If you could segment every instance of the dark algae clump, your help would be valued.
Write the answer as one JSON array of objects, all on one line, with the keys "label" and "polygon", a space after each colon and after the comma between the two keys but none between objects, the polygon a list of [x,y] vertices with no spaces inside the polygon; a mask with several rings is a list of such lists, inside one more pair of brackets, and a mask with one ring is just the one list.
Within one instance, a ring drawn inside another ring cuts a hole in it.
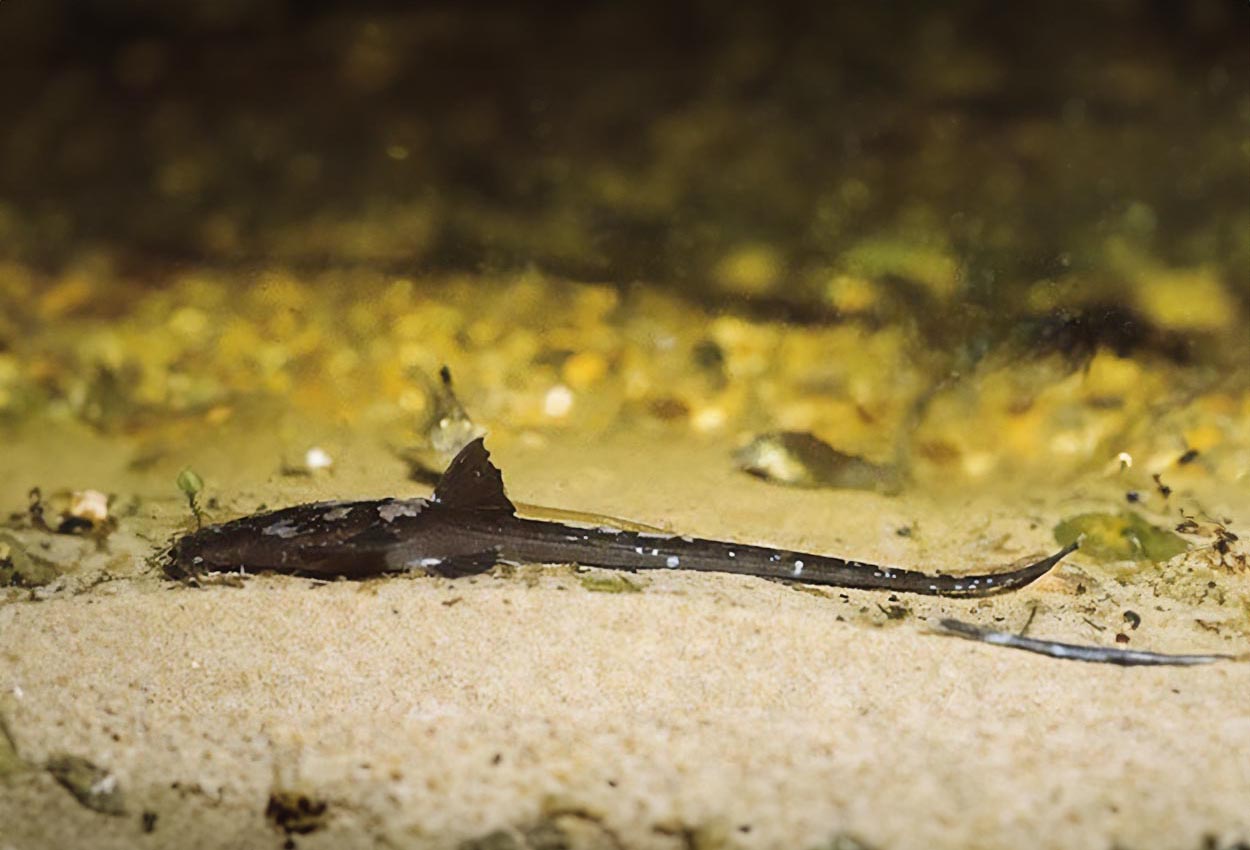
[{"label": "dark algae clump", "polygon": [[302,792],[283,790],[274,790],[271,794],[265,811],[266,817],[274,826],[288,835],[296,834],[303,835],[317,831],[325,825],[327,818],[328,803]]}]

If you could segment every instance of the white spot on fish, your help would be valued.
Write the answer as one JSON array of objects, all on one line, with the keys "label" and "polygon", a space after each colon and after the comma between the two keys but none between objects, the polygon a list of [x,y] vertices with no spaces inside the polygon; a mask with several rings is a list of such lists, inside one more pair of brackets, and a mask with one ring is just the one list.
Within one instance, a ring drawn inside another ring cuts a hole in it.
[{"label": "white spot on fish", "polygon": [[793,573],[794,576],[797,577],[801,576],[803,571],[803,563],[800,561],[796,561]]},{"label": "white spot on fish", "polygon": [[442,558],[425,557],[419,560],[419,566],[424,567],[433,567],[442,564],[443,560]]},{"label": "white spot on fish", "polygon": [[333,522],[347,517],[352,512],[352,507],[338,507],[329,511],[322,516],[323,521]]},{"label": "white spot on fish", "polygon": [[666,566],[669,568],[676,568],[680,565],[680,560],[678,556],[674,555],[669,555],[666,560]]},{"label": "white spot on fish", "polygon": [[279,537],[285,539],[297,536],[301,533],[301,529],[297,523],[293,523],[290,519],[284,519],[267,526],[262,530],[262,534]]},{"label": "white spot on fish", "polygon": [[728,557],[730,558],[734,558],[736,557],[736,553],[732,550],[731,549],[728,553]]},{"label": "white spot on fish", "polygon": [[395,500],[386,503],[378,507],[377,511],[380,518],[386,522],[392,522],[400,516],[414,517],[420,514],[423,504],[422,500]]}]

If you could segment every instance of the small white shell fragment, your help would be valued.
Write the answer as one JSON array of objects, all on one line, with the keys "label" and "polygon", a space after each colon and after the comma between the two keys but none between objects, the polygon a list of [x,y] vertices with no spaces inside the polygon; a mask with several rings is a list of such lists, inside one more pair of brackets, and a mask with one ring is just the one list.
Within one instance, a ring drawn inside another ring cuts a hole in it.
[{"label": "small white shell fragment", "polygon": [[90,490],[76,491],[72,493],[68,512],[71,517],[88,521],[95,525],[105,522],[108,518],[108,496],[100,491]]},{"label": "small white shell fragment", "polygon": [[551,418],[563,418],[568,415],[572,408],[574,400],[574,395],[570,388],[562,384],[557,384],[548,390],[544,398],[543,409],[545,415]]},{"label": "small white shell fragment", "polygon": [[311,472],[315,472],[328,469],[333,465],[333,458],[323,449],[315,446],[307,450],[304,460],[306,468]]}]

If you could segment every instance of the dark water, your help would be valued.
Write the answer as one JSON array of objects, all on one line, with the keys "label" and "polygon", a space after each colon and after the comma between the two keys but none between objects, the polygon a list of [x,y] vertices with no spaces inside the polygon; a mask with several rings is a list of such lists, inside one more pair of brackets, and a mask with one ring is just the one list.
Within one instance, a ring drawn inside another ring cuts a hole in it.
[{"label": "dark water", "polygon": [[[185,3],[172,7],[140,0],[62,1],[0,8],[6,128],[0,152],[0,209],[8,257],[46,269],[103,253],[145,282],[161,283],[165,263],[359,265],[410,274],[449,269],[495,272],[524,268],[619,285],[643,281],[722,306],[811,322],[868,312],[875,321],[910,321],[942,345],[972,333],[1023,334],[1030,345],[1187,348],[1168,331],[1227,331],[1230,318],[1243,319],[1250,286],[1250,57],[1250,10],[1238,2],[1123,2],[1024,10],[993,3],[796,4],[781,11],[710,3],[575,4]],[[1218,306],[1187,320],[1138,290],[1160,274],[1198,268]],[[867,305],[841,277],[869,278],[880,291]]]}]

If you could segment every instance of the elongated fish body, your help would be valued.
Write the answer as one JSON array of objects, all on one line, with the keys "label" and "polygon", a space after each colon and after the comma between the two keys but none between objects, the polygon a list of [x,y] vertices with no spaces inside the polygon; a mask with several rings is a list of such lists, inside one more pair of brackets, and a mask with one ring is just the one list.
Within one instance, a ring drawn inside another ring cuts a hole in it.
[{"label": "elongated fish body", "polygon": [[431,499],[419,499],[313,503],[247,517],[203,529],[179,539],[173,548],[167,571],[171,576],[189,576],[211,571],[245,570],[282,572],[309,576],[358,578],[417,569],[451,577],[480,573],[499,563],[571,563],[621,570],[680,569],[741,574],[813,584],[956,597],[981,597],[1009,591],[1033,582],[1077,547],[1073,545],[1021,569],[967,576],[934,575],[829,556],[705,539],[659,535],[599,527],[585,527],[518,517],[503,488],[502,477],[479,438],[464,448],[446,470]]}]

